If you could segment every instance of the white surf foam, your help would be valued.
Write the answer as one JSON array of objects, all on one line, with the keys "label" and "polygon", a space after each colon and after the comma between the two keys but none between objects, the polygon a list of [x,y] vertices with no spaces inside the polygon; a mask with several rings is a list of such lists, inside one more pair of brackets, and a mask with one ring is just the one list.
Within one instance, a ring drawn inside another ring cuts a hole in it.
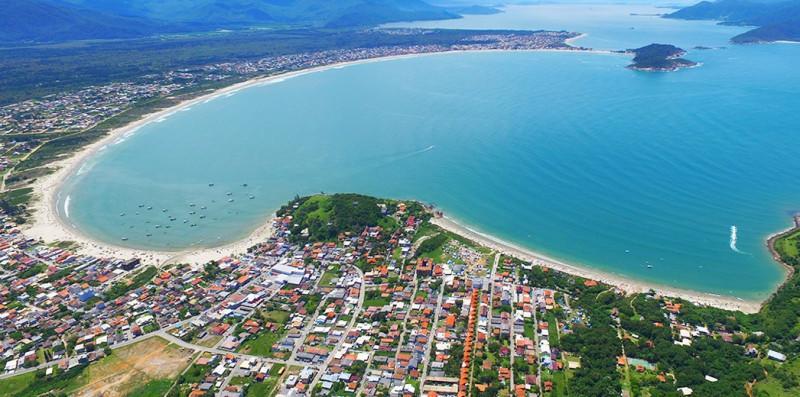
[{"label": "white surf foam", "polygon": [[742,253],[737,247],[737,227],[733,224],[730,228],[730,236],[729,245],[731,250],[738,253]]},{"label": "white surf foam", "polygon": [[69,208],[71,197],[68,195],[65,200],[63,210],[64,208],[64,214],[66,218],[69,218]]}]

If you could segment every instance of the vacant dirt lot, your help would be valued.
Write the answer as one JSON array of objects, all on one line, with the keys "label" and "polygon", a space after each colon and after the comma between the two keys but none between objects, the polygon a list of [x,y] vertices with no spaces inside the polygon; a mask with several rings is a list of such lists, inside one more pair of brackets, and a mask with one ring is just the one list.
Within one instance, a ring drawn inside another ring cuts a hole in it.
[{"label": "vacant dirt lot", "polygon": [[80,375],[75,384],[76,388],[70,393],[79,396],[99,396],[108,397],[123,396],[153,380],[174,379],[189,363],[193,352],[170,345],[161,338],[151,338],[146,340],[114,351],[112,355],[90,366]]}]

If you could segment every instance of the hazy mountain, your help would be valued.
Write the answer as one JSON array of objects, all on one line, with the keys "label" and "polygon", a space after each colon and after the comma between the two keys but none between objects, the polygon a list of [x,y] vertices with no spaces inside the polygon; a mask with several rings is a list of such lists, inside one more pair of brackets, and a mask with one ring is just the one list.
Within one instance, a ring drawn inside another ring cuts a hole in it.
[{"label": "hazy mountain", "polygon": [[47,0],[0,0],[0,42],[31,41],[52,41],[55,37],[59,40],[71,40],[97,38],[112,39],[138,37],[144,35],[151,34],[155,31],[169,31],[170,28],[139,18],[119,16],[68,4],[54,2]]},{"label": "hazy mountain", "polygon": [[453,18],[458,16],[442,8],[431,5],[422,0],[228,0],[61,0],[92,9],[115,14],[140,17],[166,22],[215,27],[234,27],[283,24],[287,25],[328,26],[364,26],[379,23],[420,19],[436,19]]},{"label": "hazy mountain", "polygon": [[796,0],[721,0],[713,2],[704,1],[692,6],[684,8],[665,17],[692,20],[719,20],[727,24],[758,26],[758,28],[733,38],[733,41],[742,43],[784,40],[800,40],[800,1]]},{"label": "hazy mountain", "polygon": [[162,33],[204,31],[223,29],[239,29],[253,27],[313,27],[344,28],[370,26],[389,22],[457,18],[458,14],[441,7],[434,6],[422,0],[160,0],[0,0],[3,11],[0,15],[0,41],[59,41],[79,39],[101,39],[138,37]]}]

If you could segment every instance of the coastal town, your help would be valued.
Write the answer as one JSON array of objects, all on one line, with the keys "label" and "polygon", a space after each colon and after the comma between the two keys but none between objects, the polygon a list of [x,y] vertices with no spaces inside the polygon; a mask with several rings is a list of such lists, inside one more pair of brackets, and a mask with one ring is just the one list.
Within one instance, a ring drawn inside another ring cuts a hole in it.
[{"label": "coastal town", "polygon": [[[115,82],[103,85],[87,87],[80,90],[49,95],[42,98],[32,99],[0,107],[0,134],[44,134],[56,132],[73,132],[88,129],[104,120],[124,112],[136,104],[154,98],[168,96],[183,90],[189,90],[204,83],[232,81],[243,78],[251,78],[341,63],[370,59],[408,55],[460,51],[561,49],[566,50],[586,50],[580,47],[571,47],[564,42],[575,37],[577,33],[541,31],[543,32],[492,34],[477,34],[465,37],[449,45],[414,45],[330,50],[211,64],[142,76],[135,81]],[[425,35],[432,32],[418,29],[383,29],[389,35]]]},{"label": "coastal town", "polygon": [[[599,367],[617,380],[610,385],[628,395],[705,395],[703,386],[727,380],[734,375],[710,362],[699,375],[681,367],[708,358],[692,349],[723,351],[731,363],[757,361],[782,364],[788,355],[763,342],[764,332],[747,331],[729,321],[698,319],[698,306],[652,294],[630,295],[594,280],[571,276],[551,269],[546,262],[525,262],[442,229],[429,222],[441,214],[417,203],[375,199],[357,195],[299,197],[283,207],[273,221],[274,235],[244,252],[206,263],[146,265],[136,258],[103,258],[83,255],[69,242],[49,244],[24,237],[13,217],[2,215],[0,333],[2,340],[0,391],[6,381],[25,385],[19,395],[36,395],[54,388],[78,395],[127,395],[143,387],[154,395],[195,396],[481,396],[512,395],[517,397],[582,395],[588,379]],[[121,376],[101,382],[77,381],[117,362],[139,358],[170,364],[158,370],[143,362],[131,363],[148,376],[142,378]],[[352,225],[340,230],[312,221],[322,208],[331,223]],[[686,355],[686,362],[676,363],[657,351]],[[590,339],[601,338],[602,347]]]},{"label": "coastal town", "polygon": [[[521,50],[588,51],[567,44],[577,33],[540,31],[471,34],[451,43],[326,50],[196,66],[31,99],[0,107],[0,165],[4,195],[0,203],[0,395],[35,396],[43,394],[181,396],[425,396],[432,397],[547,396],[710,396],[720,391],[751,396],[776,384],[793,389],[796,342],[780,323],[751,318],[736,309],[759,310],[718,297],[706,300],[670,298],[682,294],[628,287],[622,282],[493,243],[466,229],[451,226],[437,210],[412,201],[383,200],[357,195],[297,197],[282,208],[268,226],[269,235],[257,234],[235,250],[210,260],[174,260],[113,250],[90,249],[81,241],[44,241],[25,234],[33,191],[27,184],[55,171],[46,165],[106,134],[109,122],[121,118],[119,126],[157,109],[151,102],[172,98],[179,102],[235,83],[320,67],[381,58],[456,51]],[[431,33],[421,29],[383,29],[384,34],[412,36]]]}]

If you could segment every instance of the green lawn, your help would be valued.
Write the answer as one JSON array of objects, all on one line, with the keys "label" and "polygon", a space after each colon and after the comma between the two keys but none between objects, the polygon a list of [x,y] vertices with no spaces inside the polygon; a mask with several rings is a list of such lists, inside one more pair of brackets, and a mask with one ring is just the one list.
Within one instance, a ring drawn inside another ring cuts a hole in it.
[{"label": "green lawn", "polygon": [[16,206],[19,205],[26,204],[30,201],[32,194],[33,188],[20,188],[22,189],[11,190],[0,194],[0,199],[8,201],[12,205]]},{"label": "green lawn", "polygon": [[79,366],[65,372],[56,371],[56,374],[46,379],[37,379],[34,372],[27,373],[0,381],[0,395],[12,397],[34,397],[42,395],[52,391],[58,391],[66,389],[72,386],[83,372],[86,366]]},{"label": "green lawn", "polygon": [[389,304],[392,300],[388,297],[381,297],[380,296],[370,299],[365,299],[364,303],[364,307],[371,307],[373,306],[378,307],[382,307]]},{"label": "green lawn", "polygon": [[756,397],[787,397],[800,395],[800,386],[790,388],[786,389],[779,378],[778,371],[784,372],[784,377],[790,377],[796,379],[800,379],[800,359],[795,359],[782,364],[776,369],[771,371],[765,380],[759,382],[755,385],[754,389]]},{"label": "green lawn", "polygon": [[778,252],[790,257],[798,257],[800,253],[798,249],[798,242],[800,242],[800,229],[790,234],[775,241],[775,248]]},{"label": "green lawn", "polygon": [[130,392],[129,397],[153,397],[164,396],[168,392],[172,385],[173,381],[168,379],[154,379],[138,387]]},{"label": "green lawn", "polygon": [[558,321],[554,315],[550,311],[546,317],[548,324],[549,340],[553,346],[559,346],[560,342],[559,334],[558,329]]},{"label": "green lawn", "polygon": [[332,280],[339,277],[341,273],[338,268],[330,270],[325,271],[322,276],[319,283],[320,287],[333,287]]},{"label": "green lawn", "polygon": [[286,324],[290,316],[289,312],[281,310],[272,310],[268,311],[262,311],[261,316],[265,321],[274,323],[279,324]]},{"label": "green lawn", "polygon": [[272,350],[273,345],[282,339],[284,332],[262,332],[256,337],[245,341],[240,347],[238,351],[243,353],[265,357],[273,357],[274,354]]},{"label": "green lawn", "polygon": [[35,381],[36,381],[35,372],[30,372],[9,378],[0,381],[0,395],[5,396],[11,396],[27,388]]},{"label": "green lawn", "polygon": [[276,390],[276,386],[281,377],[280,374],[280,370],[286,365],[282,364],[274,364],[270,370],[269,377],[260,383],[252,382],[246,393],[246,397],[269,397],[275,394]]}]

